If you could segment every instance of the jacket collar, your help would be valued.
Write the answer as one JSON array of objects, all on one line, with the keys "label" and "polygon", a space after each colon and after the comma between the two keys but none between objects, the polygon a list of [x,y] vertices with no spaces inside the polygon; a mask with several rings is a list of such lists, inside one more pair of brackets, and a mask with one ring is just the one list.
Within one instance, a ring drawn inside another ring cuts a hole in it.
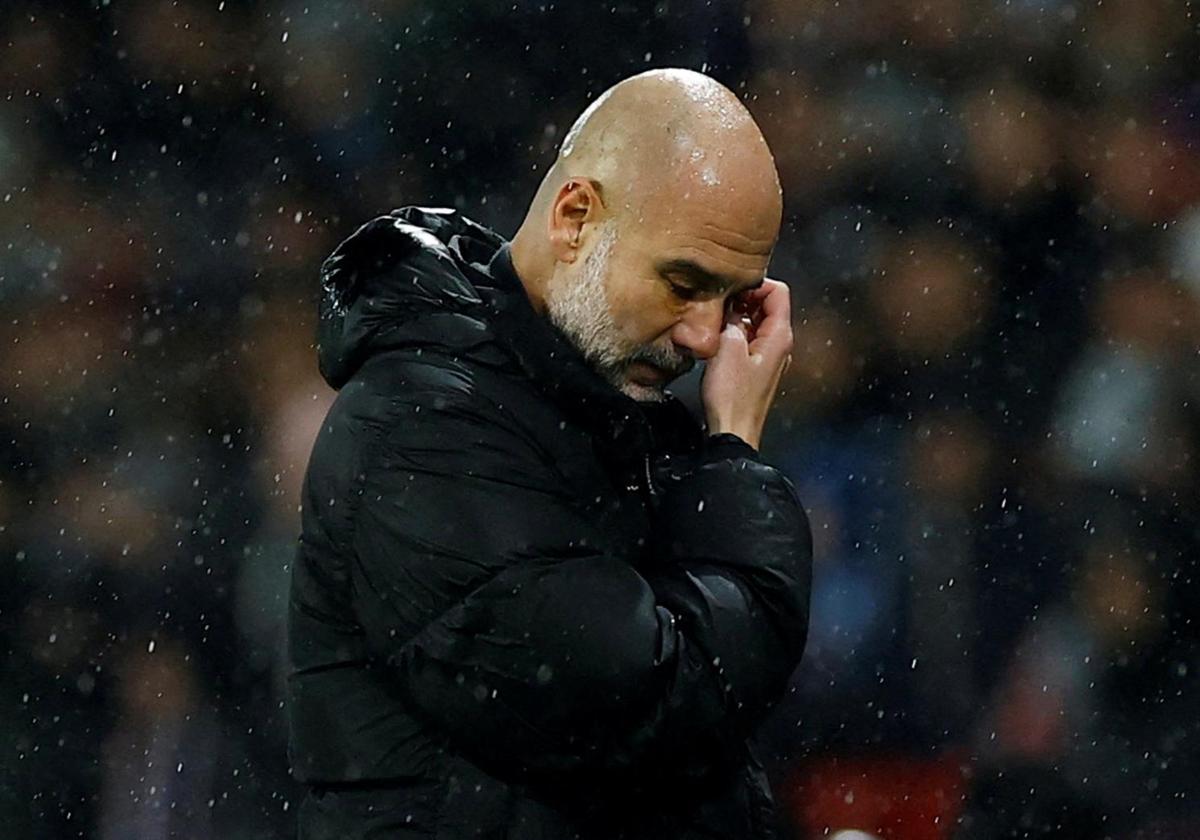
[{"label": "jacket collar", "polygon": [[494,254],[485,269],[496,284],[495,293],[480,289],[495,319],[497,340],[506,345],[526,373],[548,397],[556,403],[575,421],[589,429],[600,442],[641,454],[654,450],[687,451],[699,448],[703,438],[699,425],[685,406],[670,393],[663,403],[640,403],[622,393],[596,372],[572,342],[546,318],[536,312],[512,263],[510,243],[505,243]]}]

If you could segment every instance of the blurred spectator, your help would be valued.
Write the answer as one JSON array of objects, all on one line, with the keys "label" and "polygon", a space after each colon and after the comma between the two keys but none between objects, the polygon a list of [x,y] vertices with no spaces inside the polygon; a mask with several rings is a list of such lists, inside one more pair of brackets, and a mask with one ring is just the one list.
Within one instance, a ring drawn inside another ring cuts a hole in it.
[{"label": "blurred spectator", "polygon": [[99,797],[98,837],[107,838],[167,838],[183,835],[210,836],[212,812],[207,802],[220,741],[210,712],[198,698],[199,685],[188,658],[176,643],[159,643],[152,637],[144,650],[131,644],[122,652],[116,665],[117,717],[104,746],[101,761],[105,781]]}]

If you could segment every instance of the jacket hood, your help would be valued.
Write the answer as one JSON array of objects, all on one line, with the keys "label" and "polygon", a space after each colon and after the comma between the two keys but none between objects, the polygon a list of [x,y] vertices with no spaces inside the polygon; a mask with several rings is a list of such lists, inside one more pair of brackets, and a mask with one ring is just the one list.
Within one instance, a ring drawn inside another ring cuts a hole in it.
[{"label": "jacket hood", "polygon": [[702,431],[681,401],[670,395],[663,403],[639,404],[618,390],[596,372],[567,337],[534,310],[511,262],[508,243],[499,235],[451,210],[407,207],[369,221],[338,246],[321,267],[322,293],[319,307],[318,356],[321,373],[330,385],[339,390],[373,354],[400,348],[430,348],[500,364],[509,358],[539,389],[608,445],[640,452],[656,443],[675,450],[698,448]]},{"label": "jacket hood", "polygon": [[323,377],[335,390],[345,384],[370,356],[384,349],[431,344],[462,351],[491,337],[482,310],[483,300],[474,282],[486,277],[486,266],[504,242],[502,237],[450,209],[407,207],[369,221],[339,245],[322,265],[318,334],[318,362]]}]

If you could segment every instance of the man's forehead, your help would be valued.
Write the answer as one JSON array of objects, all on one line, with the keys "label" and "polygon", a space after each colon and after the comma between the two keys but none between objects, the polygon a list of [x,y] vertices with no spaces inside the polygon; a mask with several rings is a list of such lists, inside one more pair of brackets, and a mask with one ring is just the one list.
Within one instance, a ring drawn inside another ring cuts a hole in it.
[{"label": "man's forehead", "polygon": [[715,190],[696,190],[680,189],[678,185],[670,185],[655,191],[640,208],[642,219],[666,240],[706,240],[721,248],[751,256],[769,256],[779,233],[780,215],[778,197],[755,190],[725,189]]},{"label": "man's forehead", "polygon": [[770,258],[775,241],[774,231],[768,231],[759,226],[746,225],[742,219],[709,216],[689,220],[682,219],[664,220],[654,238],[654,255],[662,265],[698,275],[707,274],[725,278],[731,281],[728,285],[743,286],[761,280]]}]

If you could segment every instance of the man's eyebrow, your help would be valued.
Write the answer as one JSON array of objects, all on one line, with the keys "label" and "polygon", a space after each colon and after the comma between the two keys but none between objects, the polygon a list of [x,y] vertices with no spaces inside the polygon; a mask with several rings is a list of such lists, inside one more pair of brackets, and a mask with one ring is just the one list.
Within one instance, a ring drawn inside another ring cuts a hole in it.
[{"label": "man's eyebrow", "polygon": [[[738,279],[711,271],[691,260],[682,258],[677,258],[660,262],[657,267],[660,274],[664,275],[675,274],[684,276],[698,289],[709,292],[717,292],[727,289],[737,288],[743,284]],[[759,287],[764,282],[760,279],[744,288],[749,289]]]}]

